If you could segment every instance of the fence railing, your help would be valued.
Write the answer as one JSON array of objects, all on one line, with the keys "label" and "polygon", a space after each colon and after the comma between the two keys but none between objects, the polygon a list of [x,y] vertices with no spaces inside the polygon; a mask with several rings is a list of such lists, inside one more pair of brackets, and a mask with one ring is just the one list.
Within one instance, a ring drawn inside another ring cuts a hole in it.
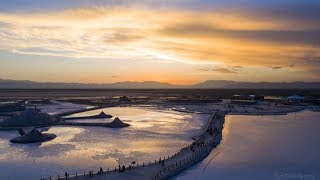
[{"label": "fence railing", "polygon": [[219,143],[216,139],[217,135],[216,137],[209,142],[208,142],[201,148],[197,150],[190,155],[174,163],[169,164],[165,166],[158,172],[156,174],[152,179],[153,180],[164,179],[168,179],[166,178],[171,177],[177,174],[183,170],[191,166],[200,161],[210,154],[210,153],[212,149],[213,148],[219,144]]},{"label": "fence railing", "polygon": [[[204,143],[200,148],[191,153],[192,154],[180,160],[163,167],[160,171],[156,173],[156,175],[151,179],[153,180],[164,179],[168,179],[166,178],[171,177],[177,174],[183,170],[200,161],[210,154],[211,150],[219,144],[222,137],[222,133],[218,133],[208,142]],[[198,140],[202,138],[210,127],[212,126],[213,121],[216,117],[217,116],[221,116],[216,113],[211,116],[208,124],[201,135]],[[221,129],[223,126],[224,120],[218,123]]]}]

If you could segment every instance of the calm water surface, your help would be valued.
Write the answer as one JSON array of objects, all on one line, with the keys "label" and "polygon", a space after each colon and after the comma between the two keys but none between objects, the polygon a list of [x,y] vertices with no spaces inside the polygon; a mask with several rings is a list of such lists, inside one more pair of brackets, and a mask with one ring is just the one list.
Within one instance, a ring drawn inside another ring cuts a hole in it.
[{"label": "calm water surface", "polygon": [[301,111],[303,112],[291,113],[287,115],[277,116],[227,116],[225,127],[223,131],[223,139],[221,144],[202,162],[184,172],[174,179],[182,180],[201,179],[207,180],[211,179],[228,180],[233,179],[242,180],[268,180],[272,179],[279,180],[293,180],[298,179],[309,180],[320,179],[320,140],[320,112]]},{"label": "calm water surface", "polygon": [[[173,154],[181,148],[192,142],[192,137],[198,134],[209,116],[207,115],[196,115],[170,111],[159,111],[151,109],[141,108],[119,107],[102,109],[105,113],[117,116],[123,121],[131,124],[129,128],[115,129],[96,127],[71,127],[57,126],[49,128],[42,128],[43,131],[56,134],[57,138],[49,142],[30,144],[13,144],[8,141],[18,136],[18,132],[14,131],[5,132],[0,130],[0,179],[37,179],[51,175],[62,174],[66,171],[70,173],[80,172],[92,170],[97,170],[100,166],[105,169],[110,168],[112,169],[119,164],[124,164],[128,165],[133,161],[139,163],[153,161],[156,159]],[[96,111],[80,113],[73,116],[95,115],[102,110],[96,110]],[[102,119],[101,122],[110,121],[107,119]]]}]

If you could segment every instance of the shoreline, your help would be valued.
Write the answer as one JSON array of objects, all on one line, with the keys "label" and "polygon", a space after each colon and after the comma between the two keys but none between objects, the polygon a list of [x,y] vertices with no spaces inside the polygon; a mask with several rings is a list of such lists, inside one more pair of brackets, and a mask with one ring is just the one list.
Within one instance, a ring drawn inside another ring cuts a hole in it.
[{"label": "shoreline", "polygon": [[[201,161],[208,156],[215,147],[221,142],[222,136],[223,124],[225,120],[225,115],[262,115],[266,116],[275,115],[285,115],[289,113],[302,111],[306,108],[300,108],[288,106],[271,106],[269,111],[264,111],[260,109],[255,107],[254,105],[248,106],[245,108],[253,108],[248,112],[238,112],[235,110],[241,106],[234,105],[235,109],[231,109],[227,107],[223,104],[212,104],[217,105],[221,108],[222,106],[222,111],[220,109],[216,109],[216,111],[210,110],[215,113],[220,112],[224,112],[222,125],[220,125],[218,129],[221,134],[215,134],[216,136],[210,140],[207,136],[205,139],[204,147],[200,149],[202,150],[196,151],[196,155],[190,152],[191,145],[198,141],[209,133],[207,133],[208,128],[213,127],[212,123],[217,121],[209,121],[212,119],[207,120],[209,125],[205,126],[203,131],[195,139],[192,144],[182,149],[177,153],[168,157],[167,159],[162,159],[170,165],[167,167],[161,167],[160,162],[156,160],[153,162],[138,164],[135,166],[126,166],[127,170],[124,172],[119,173],[119,168],[116,167],[114,170],[102,171],[103,172],[95,171],[88,171],[91,173],[84,174],[86,173],[76,174],[70,175],[68,179],[78,179],[82,180],[91,179],[121,179],[125,178],[136,179],[166,179],[174,176],[186,169]],[[156,106],[158,110],[165,110],[169,109],[174,105],[170,104],[165,106],[159,106],[153,105],[152,109],[156,108]],[[67,179],[60,175],[59,179]],[[181,156],[186,158],[181,162]],[[197,109],[193,112],[199,112],[199,109]],[[186,153],[192,156],[188,156],[186,157]],[[136,105],[130,105],[132,108]],[[216,122],[221,123],[221,120]],[[213,114],[209,117],[212,118]],[[135,107],[140,107],[138,105]]]},{"label": "shoreline", "polygon": [[189,145],[183,148],[178,152],[166,158],[160,159],[153,162],[138,164],[135,166],[126,166],[127,169],[123,172],[116,167],[114,170],[102,171],[89,171],[86,175],[85,173],[68,175],[70,176],[67,178],[63,176],[44,178],[41,179],[78,179],[82,180],[89,179],[119,179],[123,178],[136,179],[166,179],[175,175],[201,161],[205,158],[211,153],[212,149],[216,147],[220,142],[222,138],[222,131],[226,112],[219,112],[214,113],[210,116],[207,124],[198,138]]},{"label": "shoreline", "polygon": [[[304,110],[313,110],[306,107],[302,107],[272,104],[268,105],[250,105],[246,106],[220,103],[216,103],[212,104],[207,104],[206,106],[194,105],[195,104],[185,106],[187,111],[183,113],[207,114],[211,111],[211,115],[199,133],[193,140],[192,144],[182,149],[178,152],[161,160],[160,159],[153,162],[138,164],[130,166],[126,166],[126,172],[119,172],[119,167],[112,171],[108,167],[108,171],[88,171],[91,173],[82,173],[70,175],[69,179],[115,179],[121,179],[125,178],[136,179],[166,179],[174,176],[206,158],[216,146],[220,143],[222,136],[223,124],[225,120],[225,115],[271,116],[280,115],[285,115],[289,113],[298,112]],[[173,107],[181,106],[182,105],[168,104],[161,104],[161,105],[153,103],[146,106],[139,104],[132,104],[128,105],[124,104],[115,104],[106,107],[102,106],[66,112],[61,114],[70,114],[106,108],[111,107],[127,107],[153,109],[160,111],[167,111],[169,110],[174,111]],[[53,124],[36,127],[47,127],[59,125],[84,126],[101,126],[106,127],[105,124],[95,123],[75,123],[69,122],[64,124],[60,122]],[[201,147],[197,147],[195,152],[191,152],[191,145],[200,141],[204,142]],[[214,114],[223,112],[223,119],[215,119]],[[213,137],[210,136],[210,132],[207,130],[211,129],[217,129]],[[0,130],[14,130],[18,128],[11,128],[1,129]],[[56,179],[67,179],[63,176],[60,176]],[[165,166],[161,165],[162,160],[165,162]],[[44,179],[55,179],[56,175],[54,178],[41,178]],[[59,119],[62,119],[60,112]]]}]

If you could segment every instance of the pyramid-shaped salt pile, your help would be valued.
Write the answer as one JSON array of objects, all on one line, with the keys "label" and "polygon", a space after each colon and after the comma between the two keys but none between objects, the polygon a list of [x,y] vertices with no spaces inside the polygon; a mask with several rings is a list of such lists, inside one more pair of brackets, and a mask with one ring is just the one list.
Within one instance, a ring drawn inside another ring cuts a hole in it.
[{"label": "pyramid-shaped salt pile", "polygon": [[112,115],[105,114],[102,110],[98,116],[100,118],[112,118]]},{"label": "pyramid-shaped salt pile", "polygon": [[131,125],[128,124],[123,122],[117,117],[111,122],[106,124],[108,127],[115,128],[127,127]]}]

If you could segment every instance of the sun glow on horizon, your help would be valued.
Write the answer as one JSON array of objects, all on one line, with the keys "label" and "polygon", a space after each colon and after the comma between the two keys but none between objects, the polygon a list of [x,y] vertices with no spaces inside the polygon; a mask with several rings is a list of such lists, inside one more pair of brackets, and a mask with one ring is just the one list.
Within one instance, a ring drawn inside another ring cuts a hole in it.
[{"label": "sun glow on horizon", "polygon": [[[266,11],[260,12],[251,8],[200,10],[161,8],[157,9],[144,6],[137,6],[127,7],[123,6],[115,7],[102,6],[98,7],[79,7],[48,11],[14,12],[0,12],[0,55],[3,62],[0,77],[4,77],[19,79],[23,78],[22,74],[29,74],[27,79],[43,81],[59,81],[58,78],[48,78],[54,76],[59,77],[56,70],[51,69],[49,62],[41,67],[46,69],[40,77],[31,76],[26,69],[20,68],[12,69],[9,63],[12,58],[20,65],[27,66],[30,58],[46,61],[56,58],[75,62],[62,64],[66,65],[59,70],[66,77],[66,81],[96,82],[135,81],[157,81],[181,84],[198,82],[210,79],[250,80],[255,70],[260,73],[255,81],[274,81],[274,76],[266,73],[281,74],[281,80],[287,81],[298,80],[318,80],[319,76],[320,51],[319,43],[320,23],[317,23],[319,19],[306,19],[287,16],[281,14],[277,16]],[[86,72],[88,77],[73,75]],[[82,66],[83,61],[87,61],[85,70]],[[124,64],[133,68],[123,68]],[[107,69],[100,69],[103,65]],[[75,66],[79,71],[72,69]],[[17,71],[21,69],[24,73]],[[35,67],[40,66],[34,63]],[[89,62],[98,64],[93,65]]]}]

